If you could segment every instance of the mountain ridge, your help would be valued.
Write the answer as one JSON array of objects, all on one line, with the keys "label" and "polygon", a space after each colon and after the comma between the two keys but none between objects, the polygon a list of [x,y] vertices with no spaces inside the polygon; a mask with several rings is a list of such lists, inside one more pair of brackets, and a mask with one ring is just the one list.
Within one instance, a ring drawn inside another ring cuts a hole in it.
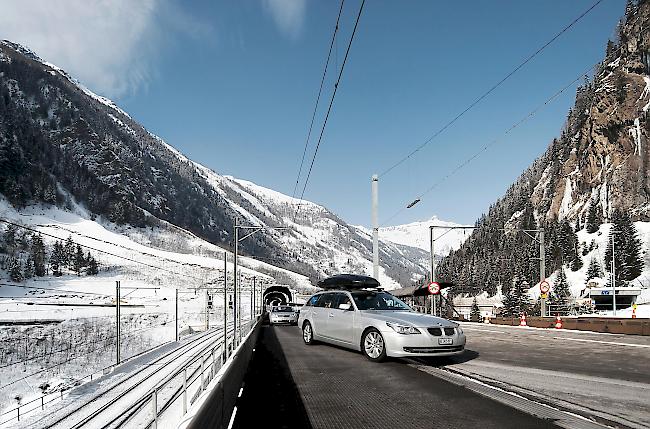
[{"label": "mountain ridge", "polygon": [[[157,225],[162,221],[171,223],[210,242],[229,249],[233,248],[233,225],[238,217],[255,225],[290,227],[286,232],[268,230],[241,242],[240,250],[243,254],[254,255],[278,266],[307,275],[313,280],[342,271],[372,273],[372,241],[319,204],[302,202],[299,216],[293,220],[295,202],[275,194],[275,200],[261,187],[250,182],[220,175],[208,168],[191,160],[160,138],[147,130],[109,100],[93,93],[78,83],[60,68],[43,61],[34,52],[7,41],[0,43],[0,167],[0,192],[17,208],[34,201],[63,206],[71,204],[68,194],[86,206],[91,213],[105,216],[110,222],[138,226]],[[381,278],[391,288],[409,285],[426,272],[422,251],[381,241]]]}]

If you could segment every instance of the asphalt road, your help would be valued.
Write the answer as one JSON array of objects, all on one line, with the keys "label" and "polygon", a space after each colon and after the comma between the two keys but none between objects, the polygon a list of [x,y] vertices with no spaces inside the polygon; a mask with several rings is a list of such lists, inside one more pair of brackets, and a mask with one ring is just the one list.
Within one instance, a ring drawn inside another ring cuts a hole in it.
[{"label": "asphalt road", "polygon": [[370,362],[360,353],[322,344],[307,346],[302,343],[300,328],[291,326],[265,327],[262,330],[238,406],[234,427],[240,427],[331,428],[556,428],[551,421],[536,418],[454,384],[423,372],[404,360],[393,360],[380,364]]},{"label": "asphalt road", "polygon": [[469,357],[452,358],[440,363],[440,367],[466,375],[551,405],[583,415],[612,426],[640,428],[650,427],[650,337],[513,327],[497,325],[463,324],[468,341],[467,346]]}]

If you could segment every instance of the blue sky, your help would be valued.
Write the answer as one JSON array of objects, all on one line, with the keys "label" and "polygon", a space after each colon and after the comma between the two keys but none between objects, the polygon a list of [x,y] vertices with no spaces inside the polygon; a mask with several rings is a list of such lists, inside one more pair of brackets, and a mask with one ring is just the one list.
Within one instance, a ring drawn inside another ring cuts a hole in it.
[{"label": "blue sky", "polygon": [[[270,0],[222,1],[144,1],[136,6],[121,0],[104,14],[97,9],[67,10],[58,18],[51,13],[41,23],[29,9],[31,1],[16,1],[5,19],[21,25],[10,26],[0,18],[0,36],[28,44],[44,58],[66,68],[96,92],[109,96],[141,123],[189,157],[221,173],[247,179],[291,196],[339,4],[335,1]],[[370,224],[370,176],[383,171],[419,145],[592,4],[595,0],[408,1],[368,0],[366,5],[305,197],[322,204],[352,224]],[[602,58],[607,39],[613,37],[615,25],[624,12],[625,0],[606,0],[481,103],[410,160],[380,179],[380,222],[385,221],[489,141],[502,136],[505,130]],[[419,204],[390,220],[391,225],[437,216],[446,220],[472,223],[559,134],[574,97],[574,87],[425,197]],[[361,0],[346,0],[334,65],[340,66]],[[330,73],[318,117],[322,119],[335,77]],[[100,26],[85,19],[91,10]],[[317,119],[314,135],[318,135],[321,121]]]}]

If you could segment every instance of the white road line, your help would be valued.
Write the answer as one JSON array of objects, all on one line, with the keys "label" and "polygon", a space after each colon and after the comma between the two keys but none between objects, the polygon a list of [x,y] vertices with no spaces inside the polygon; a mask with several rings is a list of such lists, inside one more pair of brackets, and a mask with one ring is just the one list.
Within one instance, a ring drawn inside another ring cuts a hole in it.
[{"label": "white road line", "polygon": [[565,340],[582,342],[599,343],[604,344],[624,346],[644,348],[650,348],[650,345],[636,344],[616,342],[612,342],[596,340],[584,339],[580,339],[565,337],[553,337],[554,339],[561,340]]}]

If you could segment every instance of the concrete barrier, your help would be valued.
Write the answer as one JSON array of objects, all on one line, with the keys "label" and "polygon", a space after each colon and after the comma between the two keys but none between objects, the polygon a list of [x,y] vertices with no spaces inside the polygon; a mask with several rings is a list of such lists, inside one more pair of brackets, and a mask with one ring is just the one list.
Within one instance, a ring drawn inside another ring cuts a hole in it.
[{"label": "concrete barrier", "polygon": [[[563,329],[569,329],[587,331],[608,333],[650,336],[650,319],[640,319],[601,317],[562,317],[563,325]],[[553,317],[527,317],[527,324],[532,327],[547,328],[554,328],[556,319]],[[491,323],[495,324],[517,326],[519,325],[519,318],[503,317],[495,317],[490,319]]]},{"label": "concrete barrier", "polygon": [[252,355],[252,351],[257,342],[262,321],[258,321],[250,334],[234,355],[231,363],[194,416],[186,427],[188,429],[195,429],[212,428],[219,429],[228,427],[230,418],[236,404],[237,398],[249,365]]}]

